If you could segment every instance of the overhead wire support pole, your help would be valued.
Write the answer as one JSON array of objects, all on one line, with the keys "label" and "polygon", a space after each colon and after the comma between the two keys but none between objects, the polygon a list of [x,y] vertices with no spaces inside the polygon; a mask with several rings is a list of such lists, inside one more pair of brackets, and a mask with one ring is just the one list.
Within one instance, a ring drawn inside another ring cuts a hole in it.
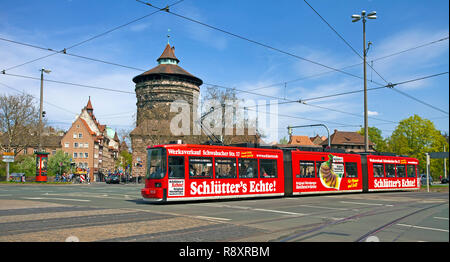
[{"label": "overhead wire support pole", "polygon": [[362,10],[361,15],[352,15],[353,20],[352,21],[352,22],[356,22],[362,19],[363,27],[363,56],[364,90],[364,144],[365,152],[369,152],[368,126],[368,110],[367,91],[367,87],[366,64],[366,57],[367,53],[366,46],[366,37],[365,28],[366,18],[371,19],[376,19],[376,12],[374,11],[366,15],[366,10]]}]

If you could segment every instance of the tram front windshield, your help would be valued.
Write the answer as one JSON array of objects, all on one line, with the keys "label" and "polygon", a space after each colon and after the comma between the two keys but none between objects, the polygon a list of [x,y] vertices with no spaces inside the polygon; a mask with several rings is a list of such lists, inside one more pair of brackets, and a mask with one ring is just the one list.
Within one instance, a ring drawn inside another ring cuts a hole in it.
[{"label": "tram front windshield", "polygon": [[152,149],[148,149],[147,160],[147,169],[146,178],[149,179],[163,179],[166,173],[166,153],[165,149],[161,148],[154,148]]}]

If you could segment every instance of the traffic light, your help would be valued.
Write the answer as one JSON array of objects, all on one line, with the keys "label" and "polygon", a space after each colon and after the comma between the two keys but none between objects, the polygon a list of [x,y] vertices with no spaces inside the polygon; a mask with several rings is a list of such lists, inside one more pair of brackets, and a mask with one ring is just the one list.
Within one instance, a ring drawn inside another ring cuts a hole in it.
[{"label": "traffic light", "polygon": [[42,117],[45,117],[46,112],[44,111],[42,111]]}]

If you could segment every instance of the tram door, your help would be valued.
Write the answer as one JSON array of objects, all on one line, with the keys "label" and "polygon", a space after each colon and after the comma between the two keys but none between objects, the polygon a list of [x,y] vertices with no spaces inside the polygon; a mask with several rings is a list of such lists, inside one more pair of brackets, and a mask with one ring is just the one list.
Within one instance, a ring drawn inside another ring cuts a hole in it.
[{"label": "tram door", "polygon": [[178,197],[185,196],[185,189],[186,185],[185,180],[186,173],[185,168],[185,156],[168,156],[168,188],[167,197]]}]

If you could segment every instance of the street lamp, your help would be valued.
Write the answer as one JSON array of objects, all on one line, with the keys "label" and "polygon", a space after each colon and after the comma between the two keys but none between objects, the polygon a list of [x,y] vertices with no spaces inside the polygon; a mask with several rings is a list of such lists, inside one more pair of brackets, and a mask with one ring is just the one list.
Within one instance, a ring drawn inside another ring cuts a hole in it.
[{"label": "street lamp", "polygon": [[361,15],[352,15],[352,22],[356,22],[362,19],[363,27],[363,53],[364,83],[364,147],[366,152],[368,152],[369,148],[368,131],[368,117],[367,96],[367,89],[366,68],[366,58],[367,52],[366,47],[365,26],[366,19],[376,19],[376,11],[373,11],[366,15],[366,11],[362,10]]},{"label": "street lamp", "polygon": [[48,74],[52,71],[43,68],[38,71],[41,71],[41,76],[40,95],[40,104],[39,123],[39,140],[38,151],[41,152],[42,152],[42,147],[41,149],[42,143],[42,126],[43,108],[43,74],[44,72]]}]

